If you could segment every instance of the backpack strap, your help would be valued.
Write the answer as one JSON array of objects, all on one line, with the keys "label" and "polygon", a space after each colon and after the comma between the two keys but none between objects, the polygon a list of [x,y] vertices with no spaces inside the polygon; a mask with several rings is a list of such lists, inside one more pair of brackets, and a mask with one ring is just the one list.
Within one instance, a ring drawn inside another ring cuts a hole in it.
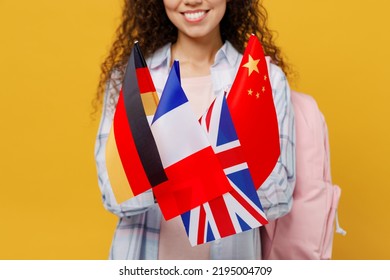
[{"label": "backpack strap", "polygon": [[338,233],[344,236],[348,233],[344,230],[344,229],[340,227],[339,223],[338,214],[338,210],[336,210],[336,230],[335,228],[336,233]]},{"label": "backpack strap", "polygon": [[[329,143],[328,128],[326,124],[325,119],[322,113],[321,112],[321,117],[323,122],[324,140],[325,141],[324,145],[325,149],[325,157],[324,176],[325,180],[330,183],[332,182],[331,176],[330,161],[330,152]],[[335,218],[335,232],[344,236],[347,234],[346,230],[345,230],[340,226],[339,222],[338,213],[338,209],[336,209]],[[342,192],[341,191],[339,187],[335,185],[337,192]],[[336,194],[340,197],[340,193]]]}]

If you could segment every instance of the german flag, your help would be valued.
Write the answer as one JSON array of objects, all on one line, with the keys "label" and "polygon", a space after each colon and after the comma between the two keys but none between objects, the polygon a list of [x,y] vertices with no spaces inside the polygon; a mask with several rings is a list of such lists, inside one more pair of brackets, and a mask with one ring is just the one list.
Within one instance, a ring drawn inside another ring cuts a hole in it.
[{"label": "german flag", "polygon": [[117,202],[120,203],[146,191],[151,188],[168,181],[152,134],[147,116],[154,115],[158,102],[157,94],[144,58],[136,41],[132,50],[127,66],[114,117],[111,131],[108,140],[106,148],[106,162],[109,179]]}]

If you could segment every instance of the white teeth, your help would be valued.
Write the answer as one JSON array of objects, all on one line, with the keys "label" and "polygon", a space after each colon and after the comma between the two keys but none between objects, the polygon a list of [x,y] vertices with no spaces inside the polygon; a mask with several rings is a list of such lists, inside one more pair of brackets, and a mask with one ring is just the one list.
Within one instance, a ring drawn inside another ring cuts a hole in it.
[{"label": "white teeth", "polygon": [[205,11],[201,11],[197,12],[189,13],[184,13],[184,15],[187,19],[192,20],[196,20],[201,18],[205,13]]}]

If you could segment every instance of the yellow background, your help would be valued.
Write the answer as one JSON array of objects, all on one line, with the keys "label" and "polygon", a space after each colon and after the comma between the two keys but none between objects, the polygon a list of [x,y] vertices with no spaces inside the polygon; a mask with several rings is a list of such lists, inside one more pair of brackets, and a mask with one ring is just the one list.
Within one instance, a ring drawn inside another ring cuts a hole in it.
[{"label": "yellow background", "polygon": [[[120,15],[120,0],[75,0],[59,1],[45,0],[23,1],[0,0],[0,219],[0,259],[106,259],[117,218],[103,209],[97,183],[93,151],[98,122],[90,117],[92,100],[98,80],[99,65],[107,51]],[[294,88],[314,96],[325,116],[329,127],[333,179],[343,190],[339,212],[341,225],[349,232],[345,237],[335,235],[334,259],[390,259],[390,227],[388,215],[390,211],[389,159],[390,155],[389,106],[390,102],[389,87],[390,40],[388,35],[390,3],[385,0],[363,1],[346,1],[266,0],[269,11],[271,27],[279,32],[278,42],[299,74],[292,84]]]}]

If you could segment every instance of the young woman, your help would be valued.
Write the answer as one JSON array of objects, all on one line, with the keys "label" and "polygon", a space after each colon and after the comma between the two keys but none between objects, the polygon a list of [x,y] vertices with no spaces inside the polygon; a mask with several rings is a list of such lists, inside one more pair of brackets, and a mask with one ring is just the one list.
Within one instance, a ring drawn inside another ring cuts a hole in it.
[{"label": "young woman", "polygon": [[138,40],[147,61],[157,92],[161,94],[173,60],[179,60],[183,88],[195,113],[199,117],[205,112],[214,98],[230,88],[237,72],[245,45],[251,33],[256,34],[263,46],[266,55],[270,57],[269,72],[278,119],[281,149],[281,155],[272,173],[259,190],[258,194],[267,217],[271,220],[281,217],[290,211],[292,204],[292,195],[295,183],[294,118],[288,83],[284,73],[287,69],[278,47],[273,43],[272,34],[267,26],[267,12],[258,0],[126,0],[123,10],[122,22],[117,31],[117,37],[107,58],[102,65],[102,71],[97,100],[103,100],[103,112],[97,139],[95,154],[98,171],[99,182],[104,204],[107,209],[120,217],[112,244],[110,255],[110,259],[261,259],[261,244],[259,229],[251,230],[199,246],[191,247],[180,218],[165,221],[161,214],[159,207],[154,201],[151,190],[120,204],[116,203],[107,174],[105,159],[105,148],[125,67],[134,41]]}]

